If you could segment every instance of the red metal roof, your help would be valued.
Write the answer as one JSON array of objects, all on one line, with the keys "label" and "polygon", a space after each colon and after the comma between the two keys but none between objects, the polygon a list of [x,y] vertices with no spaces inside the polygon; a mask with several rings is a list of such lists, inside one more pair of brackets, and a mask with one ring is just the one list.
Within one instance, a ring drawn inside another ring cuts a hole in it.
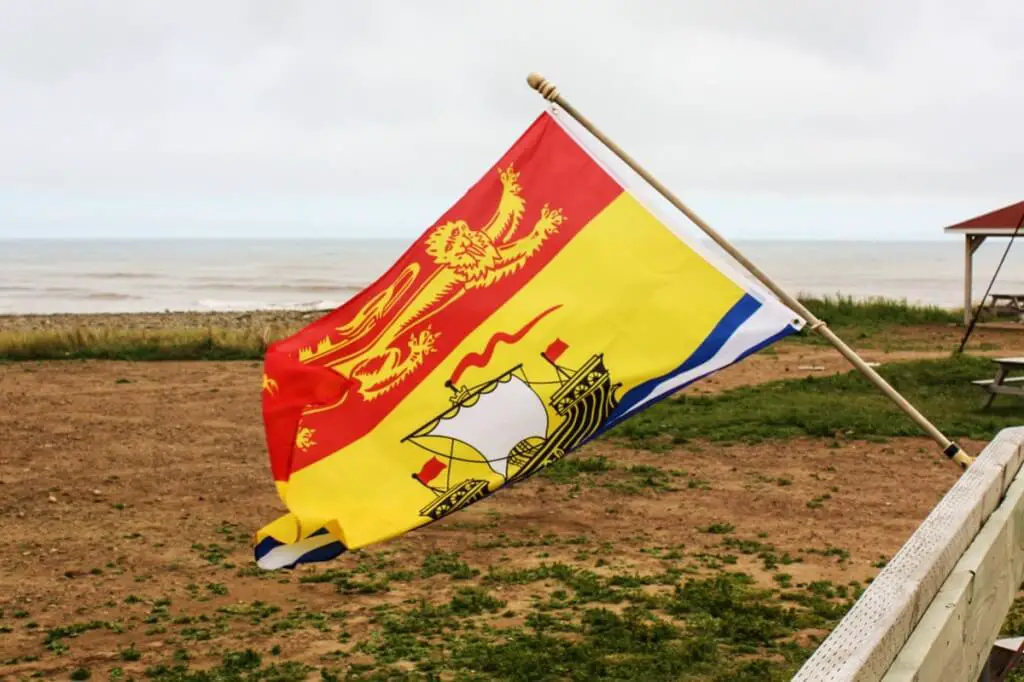
[{"label": "red metal roof", "polygon": [[[944,231],[980,234],[997,234],[1015,231],[1024,219],[1024,200],[1017,203],[989,212],[959,223],[946,227]],[[1021,232],[1024,234],[1024,227]]]}]

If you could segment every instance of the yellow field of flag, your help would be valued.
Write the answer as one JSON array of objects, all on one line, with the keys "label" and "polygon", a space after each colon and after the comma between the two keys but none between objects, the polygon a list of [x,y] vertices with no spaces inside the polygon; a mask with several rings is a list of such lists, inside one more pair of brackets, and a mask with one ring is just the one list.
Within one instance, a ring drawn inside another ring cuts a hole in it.
[{"label": "yellow field of flag", "polygon": [[379,280],[334,311],[267,349],[263,383],[263,414],[274,480],[287,513],[257,533],[255,552],[258,565],[271,569],[333,558],[345,551],[389,539],[471,505],[510,483],[524,480],[640,410],[800,329],[805,322],[771,296],[672,230],[640,199],[625,176],[598,159],[589,141],[550,112],[543,112],[488,172],[411,246]]}]

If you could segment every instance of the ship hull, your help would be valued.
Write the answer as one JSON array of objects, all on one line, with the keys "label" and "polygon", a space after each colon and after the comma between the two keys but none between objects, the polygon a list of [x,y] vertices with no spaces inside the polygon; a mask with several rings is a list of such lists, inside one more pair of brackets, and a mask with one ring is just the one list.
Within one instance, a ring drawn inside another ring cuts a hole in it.
[{"label": "ship hull", "polygon": [[[550,398],[549,404],[562,419],[557,427],[536,446],[508,454],[518,466],[506,479],[507,484],[527,479],[545,467],[559,460],[598,432],[618,404],[615,394],[620,385],[613,383],[601,355],[594,355],[578,370],[568,378]],[[492,491],[487,481],[480,479],[467,479],[456,484],[420,510],[420,514],[435,521],[490,495]],[[430,433],[438,420],[424,426],[408,438]],[[436,419],[453,418],[460,412],[461,406],[456,406]],[[511,375],[514,369],[495,380],[495,384]]]},{"label": "ship hull", "polygon": [[490,493],[488,482],[480,479],[467,479],[454,486],[420,510],[420,515],[436,520],[461,509],[489,495]]},{"label": "ship hull", "polygon": [[616,406],[615,389],[619,387],[613,383],[600,355],[595,355],[552,398],[550,403],[564,419],[521,467],[508,479],[510,483],[526,479],[541,469],[560,459],[598,432]]}]

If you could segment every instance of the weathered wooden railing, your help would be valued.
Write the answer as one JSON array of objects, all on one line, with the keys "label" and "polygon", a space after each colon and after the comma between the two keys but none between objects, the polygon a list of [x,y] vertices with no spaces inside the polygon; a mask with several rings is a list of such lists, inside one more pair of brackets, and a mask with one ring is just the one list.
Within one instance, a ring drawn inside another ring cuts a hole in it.
[{"label": "weathered wooden railing", "polygon": [[800,681],[867,681],[974,682],[979,679],[1024,574],[1024,476],[1020,476],[1024,427],[1002,430],[964,473],[862,595],[850,611],[793,678]]}]

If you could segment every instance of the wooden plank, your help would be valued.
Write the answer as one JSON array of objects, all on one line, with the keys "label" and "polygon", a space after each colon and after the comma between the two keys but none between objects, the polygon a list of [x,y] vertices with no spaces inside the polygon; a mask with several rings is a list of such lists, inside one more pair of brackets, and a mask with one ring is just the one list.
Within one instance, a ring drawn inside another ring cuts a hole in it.
[{"label": "wooden plank", "polygon": [[964,278],[964,303],[963,307],[964,323],[964,327],[969,327],[972,321],[973,310],[972,297],[973,269],[973,255],[984,239],[976,241],[974,236],[967,234],[965,237],[965,255]]},{"label": "wooden plank", "polygon": [[1021,447],[1024,442],[1024,427],[1002,430],[978,456],[974,463],[958,480],[872,583],[843,619],[792,679],[802,681],[880,680],[895,660],[963,553],[974,540],[984,522],[996,508],[1021,465]]},{"label": "wooden plank", "polygon": [[[963,659],[961,655],[965,629],[964,613],[968,600],[968,587],[971,577],[967,572],[950,575],[928,609],[943,610],[945,617],[928,617],[928,611],[911,635],[903,649],[886,673],[887,682],[898,680],[942,680],[947,673],[955,679],[963,676]],[[912,647],[921,648],[928,646],[930,655],[917,657],[905,655]]]},{"label": "wooden plank", "polygon": [[[995,379],[982,379],[980,380],[972,380],[972,384],[980,386],[986,386],[995,383]],[[1002,384],[1024,382],[1024,377],[1012,377],[1003,379]]]},{"label": "wooden plank", "polygon": [[969,548],[964,553],[884,678],[884,682],[900,682],[932,680],[975,682],[980,675],[1024,575],[1024,475],[1019,474],[1009,489],[1003,502],[989,518]]},{"label": "wooden plank", "polygon": [[1024,389],[1016,387],[1001,385],[991,385],[985,389],[990,393],[1004,395],[1014,395],[1019,396],[1024,395]]}]

